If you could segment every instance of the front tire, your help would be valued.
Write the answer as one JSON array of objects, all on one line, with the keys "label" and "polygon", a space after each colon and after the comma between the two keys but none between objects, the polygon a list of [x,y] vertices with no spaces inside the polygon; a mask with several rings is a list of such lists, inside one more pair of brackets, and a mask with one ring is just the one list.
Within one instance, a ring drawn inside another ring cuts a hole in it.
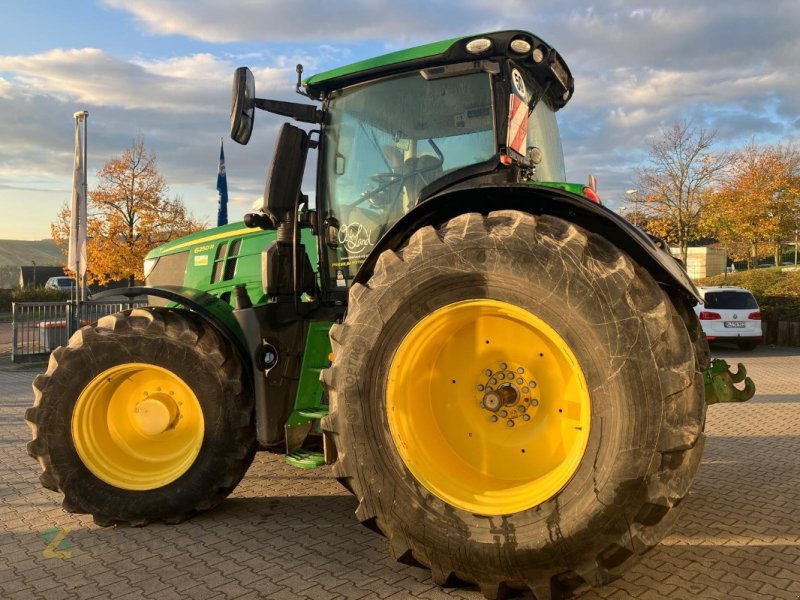
[{"label": "front tire", "polygon": [[118,523],[142,525],[154,520],[178,522],[220,503],[240,481],[253,459],[256,447],[251,393],[241,385],[242,367],[232,348],[206,323],[189,313],[163,308],[146,308],[111,315],[75,333],[67,345],[52,353],[47,372],[34,380],[35,403],[25,414],[34,436],[27,449],[43,468],[40,480],[45,487],[64,494],[63,507],[70,512],[91,514],[99,525]]},{"label": "front tire", "polygon": [[701,458],[705,409],[701,371],[687,327],[672,303],[649,275],[608,242],[558,218],[498,210],[487,217],[475,214],[462,215],[436,229],[428,226],[416,232],[403,249],[383,253],[367,286],[353,286],[345,323],[330,329],[335,362],[322,376],[332,407],[324,425],[338,452],[334,473],[359,499],[357,515],[364,524],[387,535],[396,559],[426,565],[439,585],[461,580],[476,584],[488,598],[502,597],[511,590],[532,590],[538,599],[565,596],[615,579],[643,553],[660,541],[675,520]]}]

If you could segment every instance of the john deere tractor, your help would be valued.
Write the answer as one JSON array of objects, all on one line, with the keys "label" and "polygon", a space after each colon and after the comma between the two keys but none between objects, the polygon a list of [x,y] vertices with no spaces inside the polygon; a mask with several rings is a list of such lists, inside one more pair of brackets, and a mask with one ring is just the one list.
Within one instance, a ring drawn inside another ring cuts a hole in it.
[{"label": "john deere tractor", "polygon": [[[436,584],[468,581],[492,599],[523,589],[542,599],[571,594],[612,580],[663,537],[675,520],[701,459],[707,387],[719,398],[752,395],[752,385],[735,393],[726,366],[711,370],[707,344],[693,310],[699,293],[667,248],[600,204],[593,187],[567,183],[555,114],[573,95],[573,77],[561,56],[539,37],[523,31],[503,31],[434,43],[353,64],[304,79],[298,67],[299,103],[257,98],[252,72],[240,67],[234,77],[231,123],[233,140],[248,143],[257,109],[284,115],[299,124],[283,124],[268,173],[263,204],[243,221],[170,242],[148,255],[145,287],[128,289],[130,295],[148,294],[154,305],[109,316],[80,330],[51,356],[48,371],[34,381],[35,403],[25,415],[34,433],[28,451],[41,463],[43,486],[63,493],[65,510],[92,514],[98,524],[176,522],[221,503],[243,478],[258,448],[285,453],[287,462],[304,469],[330,464],[334,476],[358,498],[357,519],[388,538],[395,558],[428,567]],[[318,151],[315,195],[300,189],[309,150]]]}]

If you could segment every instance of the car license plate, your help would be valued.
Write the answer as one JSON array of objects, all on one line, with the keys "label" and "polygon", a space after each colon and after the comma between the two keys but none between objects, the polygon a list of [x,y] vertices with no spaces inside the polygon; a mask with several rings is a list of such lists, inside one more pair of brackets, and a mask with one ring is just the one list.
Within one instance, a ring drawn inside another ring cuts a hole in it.
[{"label": "car license plate", "polygon": [[741,321],[728,321],[724,322],[724,327],[729,328],[744,328],[745,326],[745,322]]}]

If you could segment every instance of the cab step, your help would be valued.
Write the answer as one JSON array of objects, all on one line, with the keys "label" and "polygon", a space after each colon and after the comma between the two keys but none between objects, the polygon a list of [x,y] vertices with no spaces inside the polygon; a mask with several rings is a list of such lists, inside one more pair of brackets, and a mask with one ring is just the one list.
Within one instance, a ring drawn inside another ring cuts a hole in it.
[{"label": "cab step", "polygon": [[325,458],[323,453],[300,449],[286,455],[284,460],[290,465],[298,468],[307,469],[313,469],[321,467],[325,464]]},{"label": "cab step", "polygon": [[328,415],[329,411],[329,405],[318,405],[316,406],[301,408],[297,408],[296,411],[297,414],[303,417],[313,419],[320,419]]}]

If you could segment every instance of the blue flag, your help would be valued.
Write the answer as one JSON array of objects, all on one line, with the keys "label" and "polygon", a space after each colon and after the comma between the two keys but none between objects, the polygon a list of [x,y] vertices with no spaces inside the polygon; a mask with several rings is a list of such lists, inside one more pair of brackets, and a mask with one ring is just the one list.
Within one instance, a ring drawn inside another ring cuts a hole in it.
[{"label": "blue flag", "polygon": [[228,223],[227,210],[228,195],[227,190],[227,182],[224,155],[223,143],[221,137],[220,150],[217,183],[216,188],[219,194],[217,226],[225,225]]}]

